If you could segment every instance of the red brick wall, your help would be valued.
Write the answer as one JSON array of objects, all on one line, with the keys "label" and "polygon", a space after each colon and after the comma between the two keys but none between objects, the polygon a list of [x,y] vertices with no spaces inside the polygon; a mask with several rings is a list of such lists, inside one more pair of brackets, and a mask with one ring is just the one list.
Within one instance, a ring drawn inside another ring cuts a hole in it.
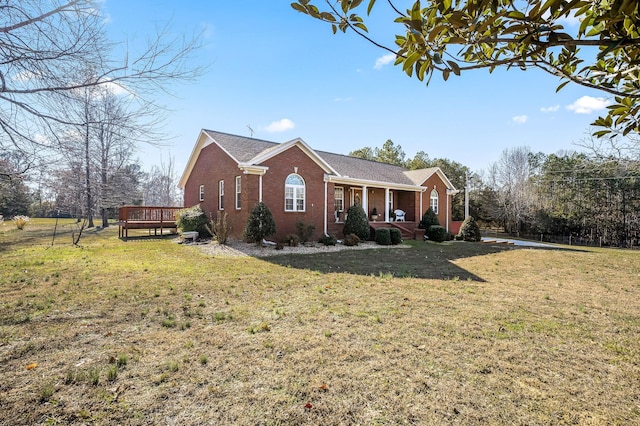
[{"label": "red brick wall", "polygon": [[[193,169],[186,183],[184,193],[184,206],[189,207],[199,204],[210,218],[216,218],[218,214],[227,213],[227,221],[231,228],[231,235],[237,238],[241,238],[245,227],[248,212],[253,206],[250,202],[249,196],[253,187],[257,187],[257,176],[244,175],[235,162],[216,144],[211,144],[201,150]],[[241,183],[242,193],[240,210],[235,209],[235,176],[241,176]],[[221,179],[225,181],[224,211],[218,210],[218,183]],[[204,201],[199,200],[199,186],[204,184]]]},{"label": "red brick wall", "polygon": [[[323,234],[324,226],[324,171],[296,145],[261,164],[270,168],[263,177],[263,201],[270,210],[276,223],[276,235],[270,238],[276,240],[283,240],[287,234],[297,234],[296,224],[299,220],[306,224],[311,224],[316,227],[312,238],[317,241]],[[288,175],[294,173],[297,166],[297,174],[304,179],[306,187],[306,204],[304,212],[285,212],[285,181]],[[329,198],[331,202],[328,214],[333,218],[333,186]]]},{"label": "red brick wall", "polygon": [[[437,215],[440,225],[446,228],[447,224],[447,201],[446,186],[437,174],[434,174],[422,185],[428,189],[422,194],[422,210],[417,220],[420,220],[425,211],[430,207],[430,203],[431,191],[435,188],[438,193],[438,213]],[[451,206],[449,206],[449,222],[451,217]],[[418,205],[416,210],[421,209]]]}]

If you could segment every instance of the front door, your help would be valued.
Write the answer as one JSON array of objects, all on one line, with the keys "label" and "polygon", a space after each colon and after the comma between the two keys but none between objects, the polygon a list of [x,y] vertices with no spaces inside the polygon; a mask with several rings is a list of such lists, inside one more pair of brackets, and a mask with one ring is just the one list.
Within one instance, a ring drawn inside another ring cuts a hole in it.
[{"label": "front door", "polygon": [[350,201],[350,205],[358,205],[362,207],[362,189],[356,189],[352,188],[351,190],[351,194],[352,196]]}]

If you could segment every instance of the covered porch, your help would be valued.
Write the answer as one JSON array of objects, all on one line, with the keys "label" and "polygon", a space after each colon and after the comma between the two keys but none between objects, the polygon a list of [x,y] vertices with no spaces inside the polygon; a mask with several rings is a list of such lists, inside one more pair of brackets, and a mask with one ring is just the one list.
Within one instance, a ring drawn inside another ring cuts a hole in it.
[{"label": "covered porch", "polygon": [[410,222],[420,222],[420,216],[417,210],[416,195],[422,192],[422,190],[401,190],[388,187],[341,185],[335,184],[334,189],[334,218],[336,223],[343,223],[346,219],[348,208],[354,205],[361,205],[366,212],[370,222],[406,222],[406,226],[410,226]]}]

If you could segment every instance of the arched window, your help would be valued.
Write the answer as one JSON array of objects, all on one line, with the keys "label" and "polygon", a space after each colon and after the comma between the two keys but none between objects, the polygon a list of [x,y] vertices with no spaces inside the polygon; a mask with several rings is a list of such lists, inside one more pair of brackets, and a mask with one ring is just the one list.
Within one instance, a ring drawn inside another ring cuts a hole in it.
[{"label": "arched window", "polygon": [[297,174],[291,174],[286,178],[285,185],[285,211],[305,211],[305,183],[302,177]]},{"label": "arched window", "polygon": [[430,206],[434,213],[438,214],[438,193],[434,188],[431,192],[430,199]]}]

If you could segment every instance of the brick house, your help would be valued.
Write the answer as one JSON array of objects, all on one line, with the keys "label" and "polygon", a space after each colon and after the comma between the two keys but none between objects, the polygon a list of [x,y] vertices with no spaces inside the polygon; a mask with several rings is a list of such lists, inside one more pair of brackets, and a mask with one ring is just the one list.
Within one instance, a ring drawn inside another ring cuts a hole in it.
[{"label": "brick house", "polygon": [[[440,168],[409,170],[402,167],[321,151],[316,151],[299,138],[282,143],[277,143],[202,129],[178,185],[184,190],[184,206],[199,205],[212,219],[222,212],[227,212],[232,236],[241,239],[249,213],[257,202],[263,201],[271,211],[276,223],[277,234],[271,239],[282,240],[287,234],[296,233],[296,223],[300,221],[315,226],[314,240],[327,233],[341,239],[346,210],[357,202],[368,212],[372,228],[383,226],[400,228],[405,238],[412,238],[423,213],[431,206],[436,211],[440,224],[449,230],[451,225],[451,196],[457,192]],[[398,209],[405,211],[405,222],[393,221],[393,212]],[[374,207],[378,214],[377,218],[371,216]]]}]

